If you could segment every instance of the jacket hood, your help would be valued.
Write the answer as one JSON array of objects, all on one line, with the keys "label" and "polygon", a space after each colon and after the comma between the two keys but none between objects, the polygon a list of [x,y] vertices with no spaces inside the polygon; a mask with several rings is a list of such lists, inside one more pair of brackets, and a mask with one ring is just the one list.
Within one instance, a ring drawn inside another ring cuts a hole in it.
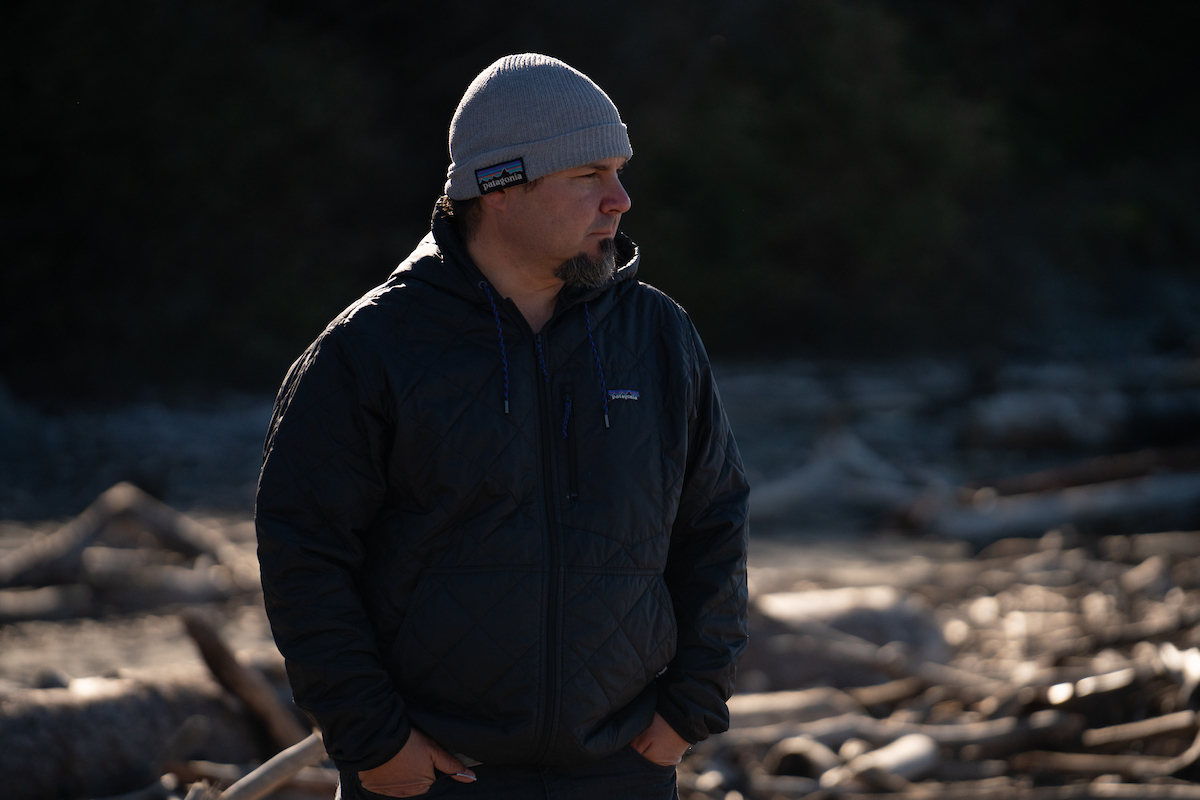
[{"label": "jacket hood", "polygon": [[[418,280],[458,296],[475,304],[485,306],[489,304],[487,293],[480,285],[488,280],[474,263],[448,215],[436,208],[432,220],[431,229],[405,261],[394,270],[389,279],[403,281]],[[640,254],[636,245],[624,232],[619,231],[614,239],[618,266],[613,275],[603,286],[591,288],[579,287],[565,287],[560,292],[557,311],[592,300],[616,286],[635,277],[639,266]]]}]

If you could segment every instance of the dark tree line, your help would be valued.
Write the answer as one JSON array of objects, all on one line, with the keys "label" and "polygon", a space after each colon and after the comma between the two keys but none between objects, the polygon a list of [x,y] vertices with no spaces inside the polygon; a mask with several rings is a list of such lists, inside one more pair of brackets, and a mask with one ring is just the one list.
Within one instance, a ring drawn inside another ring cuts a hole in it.
[{"label": "dark tree line", "polygon": [[636,155],[626,175],[634,205],[624,227],[644,248],[644,276],[684,303],[717,353],[872,353],[986,343],[1021,313],[1023,276],[989,254],[977,220],[1004,203],[1040,208],[1039,230],[1066,267],[1098,275],[1150,267],[1193,268],[1200,258],[1197,53],[1189,39],[1200,26],[1200,7],[1186,0],[1137,5],[1001,0],[967,4],[941,0],[556,3],[244,2],[70,0],[59,4],[20,3],[0,12],[3,202],[0,212],[0,375],[19,395],[46,403],[120,400],[148,390],[272,389],[293,357],[340,308],[383,278],[421,236],[444,179],[446,127],[459,95],[476,72],[499,55],[533,49],[561,57],[593,76],[614,98],[630,126]]}]

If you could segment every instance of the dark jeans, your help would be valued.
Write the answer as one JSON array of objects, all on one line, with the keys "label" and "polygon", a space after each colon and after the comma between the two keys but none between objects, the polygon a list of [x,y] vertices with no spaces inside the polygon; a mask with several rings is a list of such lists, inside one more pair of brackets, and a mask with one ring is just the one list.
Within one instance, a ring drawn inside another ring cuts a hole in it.
[{"label": "dark jeans", "polygon": [[[661,766],[648,761],[629,746],[606,758],[585,766],[565,769],[512,766],[479,765],[472,768],[478,779],[475,783],[460,783],[447,776],[440,776],[429,791],[419,798],[451,798],[460,800],[678,800],[675,768]],[[356,774],[342,773],[339,800],[378,800],[385,797],[362,789]]]}]

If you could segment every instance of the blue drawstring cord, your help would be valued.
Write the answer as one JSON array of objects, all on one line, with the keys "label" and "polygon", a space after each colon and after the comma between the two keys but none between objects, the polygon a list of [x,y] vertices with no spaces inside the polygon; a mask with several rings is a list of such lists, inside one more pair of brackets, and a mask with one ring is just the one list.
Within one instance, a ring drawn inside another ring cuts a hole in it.
[{"label": "blue drawstring cord", "polygon": [[[494,317],[501,352],[504,381],[504,413],[508,414],[510,410],[509,396],[510,392],[510,382],[507,355],[502,326],[495,300],[489,285],[485,280],[478,284],[486,292]],[[600,384],[605,428],[610,428],[608,396],[602,365],[595,342],[590,321],[590,311],[587,303],[584,303],[585,325],[589,343],[594,359]],[[539,367],[547,384],[550,379],[540,337],[537,337],[536,344]],[[567,425],[571,411],[571,402],[569,397],[566,401],[562,429],[562,437],[567,439]]]},{"label": "blue drawstring cord", "polygon": [[509,414],[509,373],[503,332],[497,306],[489,286],[486,282],[481,281],[479,285],[484,289],[487,294],[493,313],[500,344],[504,379],[504,413]]},{"label": "blue drawstring cord", "polygon": [[601,386],[604,418],[605,425],[606,429],[610,427],[609,417],[608,396],[602,366],[595,343],[590,322],[590,316],[588,304],[584,302],[583,306],[585,313],[585,323],[589,342],[594,358]]},{"label": "blue drawstring cord", "polygon": [[541,338],[539,334],[535,339],[538,360],[541,371],[546,382],[549,383],[550,379],[546,365],[543,350]]}]

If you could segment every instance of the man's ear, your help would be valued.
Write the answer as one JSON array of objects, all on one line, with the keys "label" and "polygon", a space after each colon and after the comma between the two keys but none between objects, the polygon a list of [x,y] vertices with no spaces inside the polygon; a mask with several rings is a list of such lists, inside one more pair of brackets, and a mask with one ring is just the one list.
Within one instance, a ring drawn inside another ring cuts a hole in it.
[{"label": "man's ear", "polygon": [[507,210],[507,205],[509,189],[500,189],[481,195],[481,202],[496,211],[501,212]]}]

